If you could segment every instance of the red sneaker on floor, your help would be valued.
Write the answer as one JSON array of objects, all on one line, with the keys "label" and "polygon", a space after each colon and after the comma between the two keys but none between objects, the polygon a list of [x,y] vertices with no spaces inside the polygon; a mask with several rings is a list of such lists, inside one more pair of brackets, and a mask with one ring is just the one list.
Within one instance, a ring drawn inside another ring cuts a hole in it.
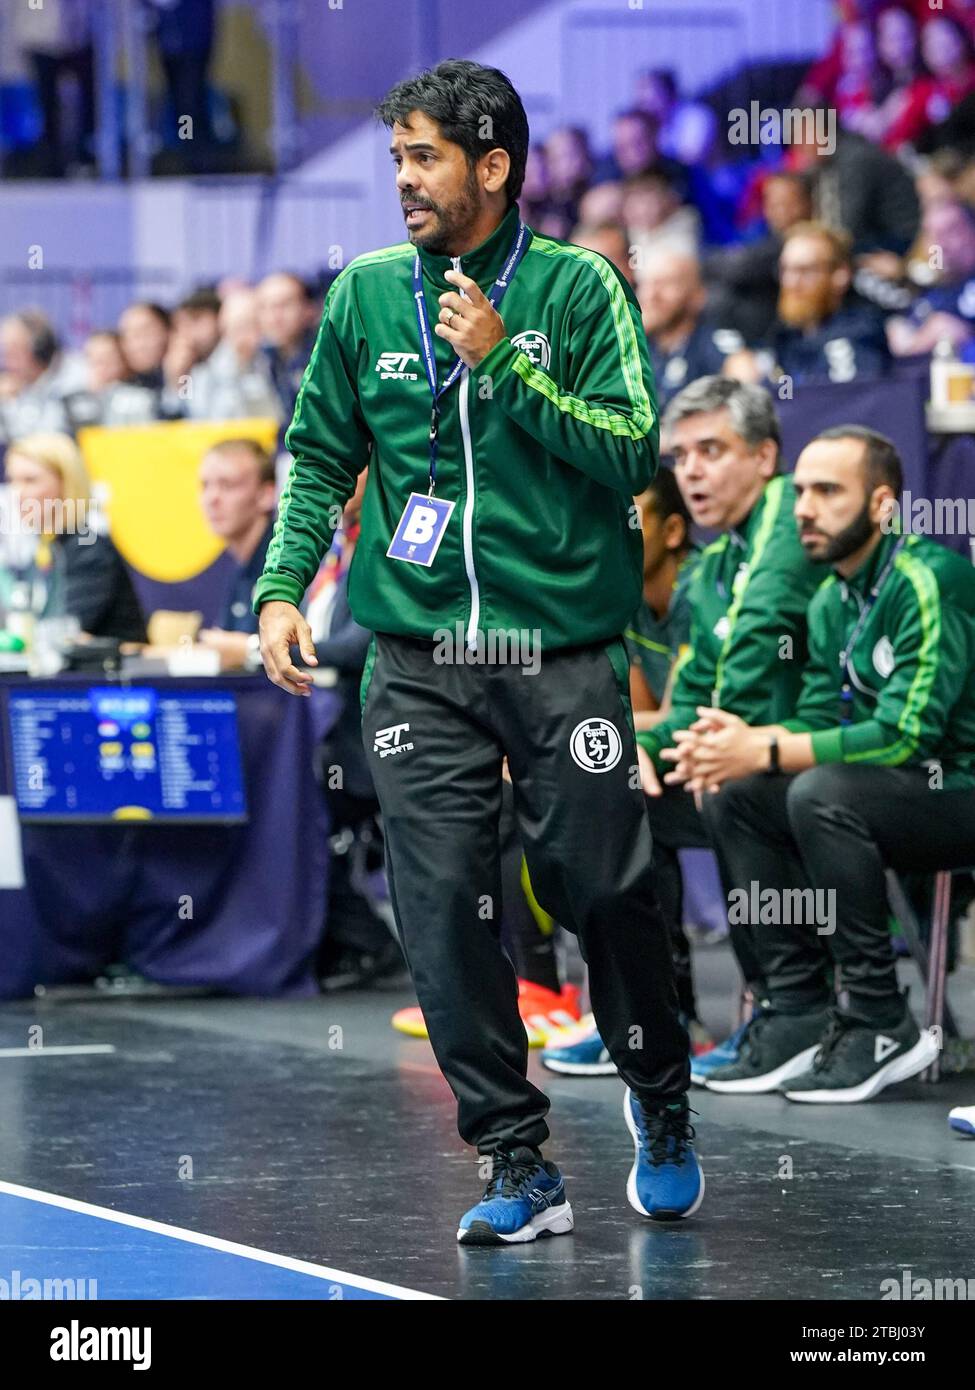
[{"label": "red sneaker on floor", "polygon": [[580,1017],[580,991],[577,986],[566,984],[559,993],[532,982],[519,979],[519,1012],[525,1025],[531,1047],[541,1047],[547,1044],[552,1035],[577,1023]]},{"label": "red sneaker on floor", "polygon": [[[526,1029],[531,1047],[543,1047],[552,1034],[577,1022],[580,1016],[580,991],[577,986],[567,985],[558,993],[526,980],[519,980],[519,1012]],[[394,1029],[408,1036],[423,1038],[429,1037],[420,1007],[415,1005],[401,1009],[392,1016],[391,1024]]]},{"label": "red sneaker on floor", "polygon": [[713,1050],[716,1044],[704,1025],[698,1020],[685,1021],[691,1044],[691,1053],[693,1057],[702,1056]]}]

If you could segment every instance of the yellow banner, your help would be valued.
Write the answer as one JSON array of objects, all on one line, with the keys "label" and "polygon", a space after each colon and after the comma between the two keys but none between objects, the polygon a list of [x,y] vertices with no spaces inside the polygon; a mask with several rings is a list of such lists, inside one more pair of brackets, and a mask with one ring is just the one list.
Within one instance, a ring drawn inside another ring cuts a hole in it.
[{"label": "yellow banner", "polygon": [[158,582],[173,583],[193,578],[213,564],[225,546],[209,528],[201,507],[199,473],[203,456],[218,441],[240,438],[253,439],[272,452],[277,436],[277,423],[268,419],[247,419],[224,422],[179,422],[120,428],[86,428],[77,435],[95,494],[106,515],[113,541],[126,561],[138,572]]}]

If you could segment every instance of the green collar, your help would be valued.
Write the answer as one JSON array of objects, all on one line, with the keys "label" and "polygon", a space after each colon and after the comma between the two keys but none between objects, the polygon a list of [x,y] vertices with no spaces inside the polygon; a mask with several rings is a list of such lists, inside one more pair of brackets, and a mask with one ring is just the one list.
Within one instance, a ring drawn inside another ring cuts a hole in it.
[{"label": "green collar", "polygon": [[[460,257],[460,268],[462,272],[474,279],[483,290],[490,285],[502,269],[506,257],[514,240],[520,214],[517,205],[513,205],[492,233],[478,245]],[[418,250],[425,274],[438,284],[450,289],[450,283],[445,281],[445,272],[453,268],[454,258],[448,255],[433,254],[420,246]]]},{"label": "green collar", "polygon": [[729,529],[729,538],[747,551],[751,546],[756,535],[763,515],[770,498],[775,494],[777,498],[784,485],[783,475],[777,474],[770,479],[748,514],[736,525]]},{"label": "green collar", "polygon": [[881,539],[859,567],[849,578],[844,580],[843,576],[837,575],[838,579],[846,584],[849,589],[855,590],[862,596],[867,594],[879,576],[890,555],[891,551],[900,539],[899,535],[895,533],[881,534]]}]

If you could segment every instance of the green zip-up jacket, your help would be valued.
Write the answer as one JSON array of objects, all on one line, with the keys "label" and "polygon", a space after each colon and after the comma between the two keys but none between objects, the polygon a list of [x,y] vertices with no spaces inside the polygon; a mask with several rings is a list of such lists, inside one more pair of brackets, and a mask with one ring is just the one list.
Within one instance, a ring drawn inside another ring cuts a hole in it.
[{"label": "green zip-up jacket", "polygon": [[[369,464],[359,540],[349,576],[349,603],[357,623],[376,631],[432,639],[437,629],[464,627],[469,645],[478,630],[538,631],[543,649],[617,638],[632,617],[642,590],[642,536],[632,498],[649,484],[657,466],[659,430],[652,376],[637,302],[631,289],[605,257],[534,234],[499,307],[508,335],[442,397],[435,495],[457,502],[431,568],[389,559],[386,552],[411,492],[427,493],[431,394],[423,363],[411,284],[416,251],[408,242],[354,259],[332,284],[286,440],[293,459],[254,606],[276,598],[297,604],[314,575],[361,469]],[[458,260],[420,250],[424,294],[431,326],[438,322],[440,293],[456,288],[443,277],[455,265],[487,294],[510,252],[519,221],[513,207],[488,239]],[[456,360],[449,343],[432,334],[440,383]]]},{"label": "green zip-up jacket", "polygon": [[661,750],[674,745],[673,734],[696,722],[698,706],[720,706],[752,724],[778,723],[795,712],[807,653],[806,609],[824,574],[804,556],[794,517],[795,491],[790,478],[780,475],[771,479],[745,521],[705,548],[688,592],[692,611],[690,645],[676,672],[670,713],[659,725],[637,736],[659,770],[671,769],[660,757]]},{"label": "green zip-up jacket", "polygon": [[850,722],[842,725],[840,653],[846,648],[872,587],[881,575],[899,536],[887,534],[849,581],[832,574],[816,593],[809,611],[809,663],[795,717],[781,722],[792,731],[811,732],[816,763],[839,762],[883,766],[939,761],[945,788],[975,787],[975,567],[963,557],[924,537],[909,536],[880,590],[852,651]]}]

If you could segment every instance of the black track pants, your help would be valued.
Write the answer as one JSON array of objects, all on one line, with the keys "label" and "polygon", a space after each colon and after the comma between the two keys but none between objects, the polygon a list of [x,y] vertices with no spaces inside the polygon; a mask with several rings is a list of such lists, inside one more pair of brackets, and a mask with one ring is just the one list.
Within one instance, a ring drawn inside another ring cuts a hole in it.
[{"label": "black track pants", "polygon": [[[680,1009],[690,1018],[697,1018],[693,973],[692,949],[683,927],[683,879],[678,853],[680,849],[700,848],[713,849],[726,898],[730,884],[719,846],[711,842],[704,819],[697,808],[694,797],[682,788],[664,784],[662,795],[645,798],[654,846],[655,881],[662,913],[671,937]],[[731,945],[745,983],[755,994],[762,994],[761,968],[752,946],[747,928],[732,922],[729,926]]]},{"label": "black track pants", "polygon": [[812,890],[818,895],[802,923],[751,921],[751,937],[760,957],[771,1002],[784,1011],[801,1011],[830,1001],[829,967],[839,966],[842,987],[849,993],[851,1015],[878,1027],[893,1027],[903,1014],[889,932],[884,868],[929,871],[968,859],[975,863],[975,792],[931,790],[927,769],[918,766],[882,768],[826,763],[794,776],[754,776],[727,783],[718,795],[704,798],[704,813],[712,838],[719,842],[735,888],[752,902],[751,890]]},{"label": "black track pants", "polygon": [[363,738],[383,816],[391,894],[402,942],[438,1062],[457,1100],[459,1133],[483,1153],[503,1144],[540,1145],[547,1137],[547,1098],[526,1079],[527,1038],[518,1014],[515,974],[499,943],[501,900],[498,833],[502,756],[508,755],[520,831],[535,897],[564,927],[576,933],[589,968],[591,1001],[600,1032],[624,1079],[646,1101],[679,1098],[689,1085],[688,1040],[679,1020],[669,939],[657,905],[651,869],[652,846],[626,698],[627,660],[622,642],[543,653],[537,667],[500,664],[437,664],[433,644],[379,634],[363,682]]}]

